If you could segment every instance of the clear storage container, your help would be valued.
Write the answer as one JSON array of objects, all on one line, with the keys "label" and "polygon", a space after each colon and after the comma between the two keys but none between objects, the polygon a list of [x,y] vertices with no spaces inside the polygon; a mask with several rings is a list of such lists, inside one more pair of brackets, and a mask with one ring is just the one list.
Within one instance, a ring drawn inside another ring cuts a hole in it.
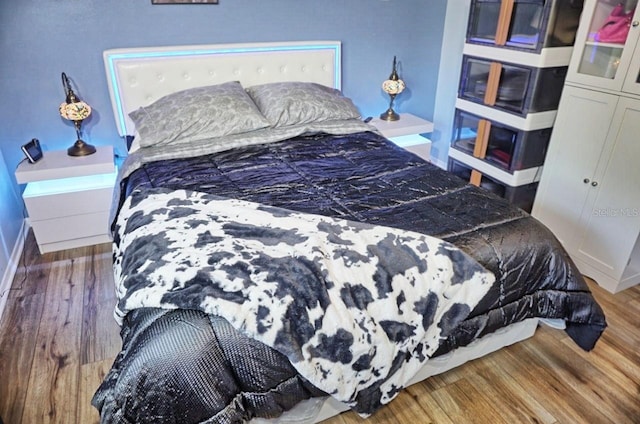
[{"label": "clear storage container", "polygon": [[[524,116],[529,113],[548,111],[557,109],[568,67],[537,68],[503,62],[498,62],[487,59],[464,55],[458,97],[474,102],[483,104],[512,113]],[[491,83],[492,79],[498,82],[495,88]]]},{"label": "clear storage container", "polygon": [[[479,158],[499,168],[512,173],[515,171],[539,166],[543,164],[551,134],[553,128],[529,131],[519,130],[495,121],[488,120],[462,110],[456,110],[455,114],[452,146],[456,149]],[[485,136],[482,131],[489,131]]]},{"label": "clear storage container", "polygon": [[573,46],[583,6],[583,0],[473,0],[471,6],[467,37],[467,42],[538,52],[544,48]]},{"label": "clear storage container", "polygon": [[[511,203],[527,212],[531,212],[538,184],[537,182],[514,187],[503,183],[488,176],[482,175],[480,183],[480,187],[486,190],[506,199]],[[460,162],[453,159],[449,159],[448,168],[450,172],[466,181],[470,181],[472,168]]]}]

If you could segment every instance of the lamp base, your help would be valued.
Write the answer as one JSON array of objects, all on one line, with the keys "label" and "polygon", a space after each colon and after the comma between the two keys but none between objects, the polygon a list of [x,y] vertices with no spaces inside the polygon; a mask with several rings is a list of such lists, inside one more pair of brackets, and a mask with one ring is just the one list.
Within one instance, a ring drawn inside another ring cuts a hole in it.
[{"label": "lamp base", "polygon": [[380,119],[382,120],[389,121],[396,121],[400,119],[400,115],[395,112],[392,108],[389,108],[388,110],[380,115]]},{"label": "lamp base", "polygon": [[68,156],[85,156],[90,155],[96,152],[96,148],[93,146],[84,142],[83,140],[78,139],[73,146],[67,149]]}]

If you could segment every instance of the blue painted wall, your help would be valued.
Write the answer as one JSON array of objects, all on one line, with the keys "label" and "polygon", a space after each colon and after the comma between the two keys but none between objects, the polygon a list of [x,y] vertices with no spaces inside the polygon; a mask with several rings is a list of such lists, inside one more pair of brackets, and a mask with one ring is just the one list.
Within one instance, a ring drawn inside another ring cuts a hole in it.
[{"label": "blue painted wall", "polygon": [[[392,57],[396,54],[400,62],[400,73],[409,88],[396,99],[396,109],[432,120],[447,0],[220,0],[220,5],[152,5],[150,0],[65,0],[48,1],[28,0],[11,1],[0,0],[0,97],[0,144],[10,176],[21,158],[20,145],[34,137],[39,138],[46,150],[67,148],[76,139],[73,127],[58,116],[57,109],[64,96],[59,74],[64,71],[73,79],[80,97],[94,107],[94,114],[85,123],[84,140],[96,145],[112,144],[123,154],[125,146],[118,137],[112,115],[102,61],[102,51],[109,48],[165,45],[330,39],[343,41],[343,92],[355,100],[363,116],[376,115],[387,109],[388,98],[380,89],[380,83],[390,74]],[[3,223],[2,232],[9,240],[19,232],[17,228],[6,229]],[[16,204],[14,215],[21,213],[22,205]],[[16,199],[0,199],[4,206]]]}]

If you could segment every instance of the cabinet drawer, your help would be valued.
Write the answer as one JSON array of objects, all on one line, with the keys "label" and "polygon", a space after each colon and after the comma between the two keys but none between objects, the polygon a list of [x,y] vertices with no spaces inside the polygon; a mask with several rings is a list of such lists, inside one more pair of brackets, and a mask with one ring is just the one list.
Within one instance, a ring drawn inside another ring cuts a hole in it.
[{"label": "cabinet drawer", "polygon": [[55,218],[108,211],[110,208],[113,191],[112,187],[63,193],[52,195],[25,195],[24,200],[31,219],[36,221]]},{"label": "cabinet drawer", "polygon": [[[500,197],[507,199],[511,203],[525,211],[530,212],[532,208],[538,184],[537,182],[514,187],[499,181],[486,175],[481,174],[479,186],[485,190],[495,194]],[[453,159],[449,159],[448,170],[459,177],[467,181],[471,181],[473,168]]]},{"label": "cabinet drawer", "polygon": [[492,165],[511,173],[518,170],[541,166],[544,161],[551,134],[552,128],[529,131],[521,130],[456,109],[454,121],[453,141],[452,146],[456,149],[479,158]]},{"label": "cabinet drawer", "polygon": [[539,52],[542,48],[572,46],[574,42],[583,4],[583,0],[514,0],[511,7],[505,9],[504,0],[472,0],[470,15],[466,42]]},{"label": "cabinet drawer", "polygon": [[524,116],[530,113],[544,112],[557,109],[568,67],[537,68],[465,55],[463,59],[462,72],[458,97],[472,102],[489,106],[506,112]]},{"label": "cabinet drawer", "polygon": [[31,220],[31,224],[38,244],[52,243],[62,241],[109,234],[108,233],[108,227],[109,211],[107,211],[42,220]]}]

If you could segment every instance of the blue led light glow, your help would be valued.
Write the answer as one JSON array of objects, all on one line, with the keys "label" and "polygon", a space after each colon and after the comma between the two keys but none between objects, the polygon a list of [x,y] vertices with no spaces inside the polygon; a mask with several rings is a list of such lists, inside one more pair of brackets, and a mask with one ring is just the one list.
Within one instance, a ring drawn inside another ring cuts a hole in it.
[{"label": "blue led light glow", "polygon": [[412,134],[406,135],[388,138],[392,141],[398,146],[404,148],[423,144],[431,142],[429,139],[419,134]]},{"label": "blue led light glow", "polygon": [[23,194],[24,198],[36,197],[90,190],[101,189],[103,188],[108,189],[113,188],[117,178],[117,169],[112,173],[55,179],[32,182],[28,183]]},{"label": "blue led light glow", "polygon": [[270,52],[303,51],[318,50],[332,50],[335,58],[334,65],[334,88],[341,89],[341,47],[340,43],[323,44],[317,44],[272,45],[263,46],[229,47],[194,49],[184,49],[160,51],[146,51],[122,53],[112,53],[105,56],[114,98],[116,104],[119,123],[119,126],[123,131],[126,127],[126,121],[122,104],[116,70],[115,69],[115,63],[120,60],[171,57],[194,56],[219,55]]}]

